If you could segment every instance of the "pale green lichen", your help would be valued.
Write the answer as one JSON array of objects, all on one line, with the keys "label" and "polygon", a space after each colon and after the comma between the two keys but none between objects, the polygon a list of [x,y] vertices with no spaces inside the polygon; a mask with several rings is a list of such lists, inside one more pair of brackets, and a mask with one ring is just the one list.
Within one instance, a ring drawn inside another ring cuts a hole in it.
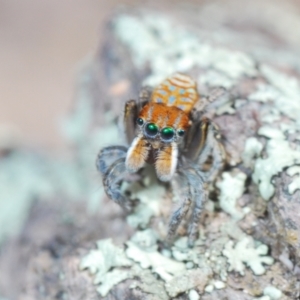
[{"label": "pale green lichen", "polygon": [[226,76],[221,73],[217,72],[213,70],[210,70],[206,72],[208,73],[202,74],[204,75],[199,76],[198,82],[202,84],[200,85],[205,85],[209,87],[219,87],[221,86],[227,89],[232,88],[230,87],[234,86],[235,82],[234,80]]},{"label": "pale green lichen", "polygon": [[190,290],[191,289],[197,288],[202,289],[206,285],[208,281],[212,276],[212,270],[207,268],[208,269],[198,269],[188,270],[172,278],[170,281],[166,282],[165,286],[167,291],[170,296],[170,297],[174,297],[182,293]]},{"label": "pale green lichen", "polygon": [[252,237],[248,236],[240,240],[236,244],[234,248],[234,241],[229,241],[225,246],[223,251],[223,255],[227,257],[229,265],[228,271],[234,271],[238,272],[242,275],[244,275],[245,265],[249,266],[252,270],[255,275],[261,275],[265,273],[265,268],[263,264],[271,265],[274,261],[272,257],[267,256],[268,248],[265,244],[261,244],[255,248],[254,241]]},{"label": "pale green lichen", "polygon": [[143,269],[151,268],[153,272],[159,274],[162,279],[166,281],[170,280],[173,276],[181,273],[186,269],[184,264],[163,255],[157,251],[157,246],[158,234],[154,230],[148,229],[146,230],[137,232],[131,239],[131,240],[126,243],[127,247],[126,252],[127,257],[138,263]]},{"label": "pale green lichen", "polygon": [[233,108],[234,101],[230,101],[228,102],[223,105],[218,107],[216,111],[217,116],[218,115],[222,115],[227,113],[228,114],[234,114],[236,112],[235,108]]},{"label": "pale green lichen", "polygon": [[235,221],[234,219],[227,222],[222,226],[221,231],[225,233],[230,237],[236,240],[241,240],[247,236],[245,232],[238,226],[237,227],[236,219]]},{"label": "pale green lichen", "polygon": [[236,51],[228,50],[214,46],[202,41],[195,35],[177,26],[165,17],[161,17],[156,15],[149,15],[140,17],[121,15],[115,22],[115,32],[119,39],[131,50],[133,59],[137,67],[141,67],[147,63],[151,69],[151,74],[144,82],[149,85],[155,85],[162,81],[165,77],[177,71],[186,72],[196,66],[207,68],[214,72],[214,77],[210,76],[206,82],[209,86],[218,84],[225,87],[231,85],[244,75],[252,76],[257,73],[254,62],[250,57],[243,53]]},{"label": "pale green lichen", "polygon": [[[279,110],[275,107],[268,107],[268,108],[264,110],[261,112],[262,116],[261,119],[263,123],[267,123],[272,125],[271,126],[276,122],[281,120],[281,114]],[[279,124],[280,128],[282,127],[282,124]]]},{"label": "pale green lichen", "polygon": [[205,292],[210,293],[212,293],[214,289],[214,286],[211,284],[207,285],[205,288]]},{"label": "pale green lichen", "polygon": [[159,237],[157,233],[152,229],[148,228],[148,229],[141,231],[136,232],[132,238],[131,237],[131,241],[143,249],[147,249],[148,251],[157,250],[158,245],[157,244]]},{"label": "pale green lichen", "polygon": [[127,279],[133,278],[133,275],[131,271],[129,271],[116,269],[112,271],[104,274],[103,274],[97,283],[101,283],[101,284],[97,289],[97,290],[102,297],[106,296],[113,287],[119,283]]},{"label": "pale green lichen", "polygon": [[284,140],[279,141],[275,139],[272,139],[267,142],[266,148],[267,158],[258,158],[255,163],[254,172],[252,176],[255,183],[258,184],[259,190],[262,196],[265,200],[269,200],[273,195],[275,190],[274,186],[271,181],[273,177],[283,171],[287,167],[292,166],[300,163],[300,154],[299,150],[295,150],[290,147],[288,141]]},{"label": "pale green lichen", "polygon": [[213,282],[214,287],[217,289],[224,289],[226,286],[226,284],[222,281],[217,280]]},{"label": "pale green lichen", "polygon": [[300,83],[295,77],[289,76],[283,73],[278,71],[271,67],[266,65],[262,65],[259,70],[278,92],[278,94],[274,96],[273,101],[277,108],[285,115],[296,121],[299,126],[300,104],[299,106],[300,100]]},{"label": "pale green lichen", "polygon": [[246,140],[244,151],[242,155],[242,158],[244,163],[246,167],[251,167],[254,159],[260,155],[263,148],[263,144],[256,138],[255,137],[251,137]]},{"label": "pale green lichen", "polygon": [[[81,270],[87,269],[95,276],[94,283],[98,285],[97,290],[102,296],[106,296],[115,284],[127,279],[140,278],[142,282],[135,282],[130,288],[138,287],[147,293],[153,294],[153,297],[148,299],[155,299],[156,295],[160,299],[168,299],[184,292],[187,292],[193,288],[203,290],[208,281],[212,276],[212,269],[204,262],[200,264],[197,269],[186,270],[185,263],[174,260],[172,257],[167,257],[158,252],[157,247],[158,236],[155,231],[149,229],[138,232],[126,243],[127,247],[125,251],[121,248],[114,246],[110,239],[99,241],[96,250],[91,250],[89,254],[82,258],[80,266]],[[158,274],[160,280],[156,278],[152,273]],[[194,249],[195,253],[200,257],[200,253]],[[178,243],[183,246],[184,243]]]},{"label": "pale green lichen", "polygon": [[264,84],[260,83],[257,87],[257,90],[251,94],[248,98],[250,100],[262,102],[265,102],[272,101],[277,98],[280,94],[273,86],[268,84]]},{"label": "pale green lichen", "polygon": [[253,299],[257,300],[273,300],[268,296],[261,296],[263,297],[255,298]]},{"label": "pale green lichen", "polygon": [[135,228],[139,227],[144,228],[149,224],[151,217],[159,215],[161,206],[161,199],[165,196],[166,190],[165,186],[159,184],[155,174],[154,169],[150,167],[141,175],[147,174],[142,183],[138,182],[130,183],[130,184],[125,182],[122,186],[122,191],[129,191],[131,199],[139,199],[140,203],[135,209],[133,213],[127,216],[127,220],[128,224]]},{"label": "pale green lichen", "polygon": [[134,277],[137,277],[141,279],[139,281],[135,281],[130,287],[131,288],[139,288],[143,291],[148,294],[147,300],[155,300],[159,299],[162,300],[166,300],[170,299],[165,289],[164,282],[158,279],[150,270],[146,269],[141,269],[139,266],[135,265],[132,271],[134,275]]},{"label": "pale green lichen", "polygon": [[[192,263],[196,265],[198,265],[199,261],[199,257],[200,255],[199,251],[196,247],[192,248],[188,247],[188,238],[186,237],[181,237],[175,242],[173,247],[172,248],[172,256],[178,261],[187,261]],[[201,244],[201,240],[197,240],[195,244],[197,246]]]},{"label": "pale green lichen", "polygon": [[263,292],[265,296],[269,296],[271,299],[272,300],[276,300],[281,298],[282,296],[282,291],[277,288],[273,286],[269,286],[265,287],[265,288]]},{"label": "pale green lichen", "polygon": [[258,131],[258,135],[264,136],[271,139],[275,139],[284,140],[285,138],[285,137],[281,130],[268,126],[261,126]]},{"label": "pale green lichen", "polygon": [[105,239],[107,240],[102,240],[97,242],[97,250],[91,250],[88,255],[82,258],[80,265],[80,270],[89,269],[90,273],[96,275],[93,283],[97,284],[103,281],[104,276],[111,268],[116,267],[124,267],[132,265],[131,261],[126,257],[123,249],[115,246],[110,239]]},{"label": "pale green lichen", "polygon": [[[253,177],[254,182],[258,184],[260,193],[265,200],[269,200],[273,196],[275,189],[272,183],[272,178],[282,172],[286,167],[290,167],[300,162],[300,158],[299,149],[292,148],[286,138],[286,134],[293,134],[300,129],[300,123],[299,119],[300,111],[300,83],[297,78],[287,75],[267,65],[263,65],[259,67],[262,74],[270,84],[262,84],[258,86],[258,90],[248,97],[249,99],[264,102],[271,102],[275,105],[272,109],[268,108],[268,113],[263,115],[263,121],[270,123],[280,119],[280,113],[292,119],[294,123],[281,123],[279,129],[268,126],[263,126],[258,130],[258,134],[266,137],[271,140],[267,142],[266,149],[266,154],[267,158],[258,158],[255,163]],[[289,186],[289,192],[292,193],[298,188],[298,181],[296,178]]]},{"label": "pale green lichen", "polygon": [[243,195],[245,187],[246,174],[240,172],[232,176],[229,172],[224,172],[222,175],[223,180],[216,183],[217,186],[220,190],[220,194],[219,199],[221,208],[226,212],[232,216],[235,220],[239,220],[244,217],[244,213],[238,210],[236,206],[237,200]]},{"label": "pale green lichen", "polygon": [[190,290],[188,295],[189,299],[190,300],[199,300],[200,298],[200,297],[196,290],[192,289],[193,290]]},{"label": "pale green lichen", "polygon": [[[138,287],[147,293],[154,296],[148,299],[157,299],[156,297],[163,300],[167,300],[168,298],[163,282],[159,281],[149,270],[144,270],[132,260],[127,257],[123,249],[114,245],[110,239],[97,241],[97,250],[91,250],[86,256],[81,259],[80,268],[82,270],[88,269],[94,276],[94,282],[97,286],[97,290],[101,296],[106,296],[115,285],[127,279],[140,278],[141,282],[135,282],[130,288]],[[145,241],[145,235],[151,235],[151,233],[144,232],[136,235],[135,240],[137,241],[140,237],[139,245],[141,241]],[[150,241],[150,246],[153,244]]]},{"label": "pale green lichen", "polygon": [[126,250],[126,255],[133,260],[139,263],[142,268],[146,269],[151,268],[153,272],[158,274],[163,280],[168,281],[172,279],[174,275],[176,275],[186,270],[185,264],[176,261],[166,257],[156,251],[147,251],[138,247],[137,245],[132,242],[128,241],[126,244],[128,248]]},{"label": "pale green lichen", "polygon": [[94,284],[98,285],[97,291],[103,296],[106,296],[113,286],[125,280],[133,277],[132,271],[128,270],[122,270],[116,269],[109,271],[113,268],[122,267],[127,267],[132,266],[132,262],[126,257],[123,249],[115,246],[110,239],[106,239],[97,242],[97,250],[91,250],[86,256],[82,258],[80,265],[80,270],[88,269],[91,274],[95,275]]},{"label": "pale green lichen", "polygon": [[288,168],[286,172],[289,176],[293,176],[297,175],[297,177],[292,179],[294,180],[289,184],[288,189],[288,190],[290,194],[293,194],[297,191],[295,190],[300,190],[300,166],[293,166],[289,168]]}]

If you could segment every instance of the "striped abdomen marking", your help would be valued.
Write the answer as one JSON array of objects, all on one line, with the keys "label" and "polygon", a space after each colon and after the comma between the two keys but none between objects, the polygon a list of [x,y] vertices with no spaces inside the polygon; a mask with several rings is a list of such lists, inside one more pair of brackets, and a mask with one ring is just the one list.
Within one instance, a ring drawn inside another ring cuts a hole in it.
[{"label": "striped abdomen marking", "polygon": [[155,88],[152,94],[151,102],[158,103],[162,103],[168,106],[174,106],[179,108],[185,112],[189,113],[198,99],[199,97],[197,90],[196,82],[186,75],[176,73],[162,82],[162,83]]}]

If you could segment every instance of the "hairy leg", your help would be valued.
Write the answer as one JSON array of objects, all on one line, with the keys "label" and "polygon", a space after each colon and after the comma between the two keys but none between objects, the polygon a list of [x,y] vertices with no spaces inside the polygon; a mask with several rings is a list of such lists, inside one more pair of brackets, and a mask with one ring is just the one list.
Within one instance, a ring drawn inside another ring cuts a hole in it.
[{"label": "hairy leg", "polygon": [[190,186],[187,180],[187,178],[177,173],[174,177],[172,184],[174,194],[175,192],[178,193],[181,200],[180,206],[175,210],[171,217],[168,230],[168,238],[166,238],[170,241],[175,234],[179,225],[186,215],[189,209],[191,202],[192,194],[191,196]]},{"label": "hairy leg", "polygon": [[206,174],[208,181],[212,181],[223,166],[224,159],[225,153],[222,145],[220,141],[219,133],[217,128],[208,118],[203,118],[199,123],[195,124],[193,130],[193,134],[186,146],[187,150],[185,156],[198,165],[199,165],[199,169],[205,163],[210,155],[212,156],[213,160],[210,170]]},{"label": "hairy leg", "polygon": [[125,157],[121,157],[123,158],[120,158],[111,165],[107,170],[103,177],[103,184],[105,191],[108,196],[108,197],[121,206],[125,209],[130,211],[132,209],[132,205],[131,201],[127,197],[123,195],[120,189],[122,181],[128,174],[125,163]]},{"label": "hairy leg", "polygon": [[126,157],[127,149],[126,147],[122,146],[110,146],[100,150],[96,160],[96,167],[99,172],[103,175],[105,174],[112,163],[113,163],[120,158]]},{"label": "hairy leg", "polygon": [[125,104],[123,112],[119,120],[119,124],[122,129],[124,130],[124,134],[127,145],[130,145],[135,137],[135,133],[136,121],[138,114],[138,106],[135,100],[130,100],[125,103]]},{"label": "hairy leg", "polygon": [[200,219],[203,208],[204,203],[208,200],[208,187],[205,181],[204,174],[191,168],[184,171],[193,192],[194,204],[192,218],[189,228],[189,234],[188,243],[191,248],[194,244],[194,243],[197,238]]},{"label": "hairy leg", "polygon": [[148,87],[143,87],[140,92],[138,102],[134,100],[128,100],[125,104],[123,112],[119,120],[119,124],[124,131],[124,134],[127,145],[130,145],[134,139],[136,135],[136,121],[140,110],[149,100],[151,96],[151,89]]},{"label": "hairy leg", "polygon": [[225,151],[222,144],[215,138],[212,142],[213,143],[212,148],[212,155],[213,159],[211,168],[210,169],[207,173],[207,178],[210,182],[214,180],[220,171],[223,167],[225,159]]},{"label": "hairy leg", "polygon": [[199,160],[200,154],[204,159],[203,163],[207,158],[209,154],[210,149],[207,145],[208,140],[211,134],[210,133],[210,122],[207,118],[203,118],[203,119],[194,124],[191,128],[189,132],[189,134],[187,138],[186,145],[185,156],[190,160],[194,162],[195,161]]},{"label": "hairy leg", "polygon": [[143,86],[145,87],[142,87],[139,93],[139,109],[143,108],[141,107],[143,106],[150,100],[152,93],[153,89],[152,88],[148,86]]}]

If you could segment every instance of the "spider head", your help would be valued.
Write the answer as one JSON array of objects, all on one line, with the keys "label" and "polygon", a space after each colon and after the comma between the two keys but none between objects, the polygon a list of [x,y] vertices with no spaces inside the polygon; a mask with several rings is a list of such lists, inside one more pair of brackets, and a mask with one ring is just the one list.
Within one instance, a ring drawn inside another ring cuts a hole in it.
[{"label": "spider head", "polygon": [[175,106],[168,106],[162,103],[158,103],[148,102],[142,109],[137,119],[137,135],[128,150],[126,158],[126,167],[129,172],[135,172],[141,168],[151,155],[151,153],[154,154],[154,162],[158,178],[163,181],[170,181],[174,174],[176,169],[178,158],[178,145],[183,142],[184,136],[190,125],[190,121],[186,112]]},{"label": "spider head", "polygon": [[180,109],[176,107],[172,106],[167,106],[161,103],[149,103],[142,108],[142,109],[137,120],[137,124],[138,130],[143,136],[152,146],[157,145],[168,143],[181,143],[186,131],[190,125],[189,119],[186,113]]}]

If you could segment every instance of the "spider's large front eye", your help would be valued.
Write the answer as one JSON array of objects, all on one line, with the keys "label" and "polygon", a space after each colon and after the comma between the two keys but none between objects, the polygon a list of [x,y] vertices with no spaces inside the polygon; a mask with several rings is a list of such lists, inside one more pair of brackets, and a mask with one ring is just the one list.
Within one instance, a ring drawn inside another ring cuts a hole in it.
[{"label": "spider's large front eye", "polygon": [[161,133],[161,137],[165,140],[171,140],[174,136],[174,129],[171,127],[167,127],[163,129],[162,129]]},{"label": "spider's large front eye", "polygon": [[156,136],[158,132],[158,128],[156,124],[152,123],[148,123],[145,129],[145,130],[148,136],[153,137],[155,137]]}]

